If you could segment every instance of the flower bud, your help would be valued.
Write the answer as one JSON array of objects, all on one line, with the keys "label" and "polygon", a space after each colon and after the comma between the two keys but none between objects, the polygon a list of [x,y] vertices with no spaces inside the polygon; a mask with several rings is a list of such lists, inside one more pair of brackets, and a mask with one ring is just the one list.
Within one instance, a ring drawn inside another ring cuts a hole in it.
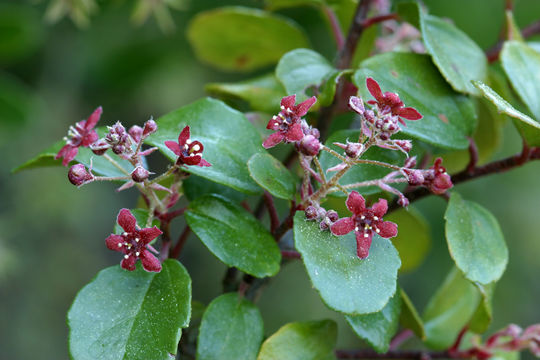
[{"label": "flower bud", "polygon": [[404,168],[413,168],[415,167],[417,163],[416,156],[414,156],[406,159],[404,163]]},{"label": "flower bud", "polygon": [[449,189],[453,187],[453,183],[452,183],[450,175],[446,173],[438,173],[435,177],[435,178],[431,183],[429,187],[431,191],[435,194],[439,195],[444,193]]},{"label": "flower bud", "polygon": [[118,155],[122,154],[125,150],[125,146],[121,145],[115,145],[112,147],[112,151],[117,155]]},{"label": "flower bud", "polygon": [[299,148],[302,153],[303,154],[307,156],[315,156],[319,153],[321,146],[321,145],[319,141],[315,136],[311,135],[307,135],[302,138],[302,139],[299,145]]},{"label": "flower bud", "polygon": [[74,165],[69,169],[68,176],[69,181],[74,185],[79,187],[87,183],[94,181],[94,176],[88,171],[84,165],[79,163],[79,164]]},{"label": "flower bud", "polygon": [[333,210],[330,210],[326,212],[326,216],[332,223],[336,222],[339,218],[339,216],[337,212]]},{"label": "flower bud", "polygon": [[149,175],[149,171],[145,169],[145,168],[141,166],[137,166],[133,171],[131,174],[133,181],[138,182],[142,182],[147,179],[148,179]]},{"label": "flower bud", "polygon": [[90,145],[90,148],[94,154],[100,156],[104,154],[110,147],[110,146],[105,140],[101,139],[97,141]]},{"label": "flower bud", "polygon": [[134,125],[128,131],[128,132],[135,142],[138,143],[140,142],[143,135],[143,130],[140,126]]},{"label": "flower bud", "polygon": [[424,175],[422,170],[414,169],[407,169],[403,170],[405,171],[409,185],[416,186],[422,185],[423,184],[425,180]]},{"label": "flower bud", "polygon": [[394,143],[405,152],[408,153],[412,148],[412,142],[409,140],[395,140],[395,142]]},{"label": "flower bud", "polygon": [[156,131],[157,130],[157,126],[156,122],[152,119],[149,119],[144,125],[143,134],[142,132],[142,137],[145,138]]},{"label": "flower bud", "polygon": [[318,213],[317,209],[313,206],[308,206],[305,210],[305,214],[307,219],[310,220],[315,220],[317,217]]}]

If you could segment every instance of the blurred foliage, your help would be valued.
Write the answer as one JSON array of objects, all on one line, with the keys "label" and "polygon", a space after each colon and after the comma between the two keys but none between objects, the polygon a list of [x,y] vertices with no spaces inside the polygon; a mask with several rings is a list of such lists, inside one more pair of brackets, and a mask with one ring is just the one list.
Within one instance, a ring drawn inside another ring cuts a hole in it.
[{"label": "blurred foliage", "polygon": [[[65,315],[77,291],[101,269],[119,260],[103,246],[119,208],[136,203],[134,192],[114,194],[112,184],[95,184],[78,190],[67,182],[65,169],[54,168],[11,175],[10,170],[65,135],[70,124],[82,119],[100,104],[104,107],[103,123],[112,123],[120,118],[126,126],[142,123],[152,115],[157,117],[203,96],[205,83],[238,81],[247,77],[217,71],[197,62],[186,38],[186,25],[196,13],[225,4],[217,0],[177,1],[142,1],[98,1],[99,11],[93,12],[93,2],[60,0],[36,2],[0,0],[0,150],[3,156],[0,171],[0,317],[0,347],[4,359],[31,359],[38,354],[41,359],[67,359],[67,329]],[[537,219],[540,189],[537,185],[540,163],[533,163],[511,172],[458,186],[463,196],[481,204],[498,217],[510,251],[509,265],[497,288],[494,298],[494,319],[491,329],[497,329],[512,321],[524,326],[538,320],[540,256],[540,224]],[[272,334],[287,322],[328,318],[336,320],[339,330],[338,347],[354,347],[359,341],[342,316],[326,308],[313,288],[301,262],[286,265],[270,284],[258,303],[265,323],[265,335]],[[401,275],[400,283],[421,311],[452,265],[444,239],[443,215],[446,203],[436,198],[427,198],[414,205],[431,224],[432,247],[420,269]],[[423,0],[432,14],[450,19],[484,49],[496,43],[504,16],[504,0]],[[200,242],[190,237],[181,259],[192,277],[194,299],[207,304],[219,294],[224,266],[208,252]],[[275,11],[291,18],[304,28],[314,49],[331,60],[335,45],[315,8],[290,8]],[[540,13],[540,3],[536,0],[515,0],[515,16],[518,26],[522,27],[532,22]],[[519,151],[519,136],[508,123],[503,130],[502,147],[494,157],[502,157]],[[266,5],[260,0],[235,0],[226,4],[262,8]],[[65,4],[80,4],[84,7],[74,12]],[[82,29],[65,17],[57,17],[64,13],[86,28]],[[255,74],[264,75],[271,69],[266,68]],[[173,10],[162,16],[164,6]],[[58,20],[53,24],[45,22],[52,17]],[[157,155],[150,160],[160,165]],[[153,15],[158,21],[145,21]],[[180,225],[172,232],[179,233]]]}]

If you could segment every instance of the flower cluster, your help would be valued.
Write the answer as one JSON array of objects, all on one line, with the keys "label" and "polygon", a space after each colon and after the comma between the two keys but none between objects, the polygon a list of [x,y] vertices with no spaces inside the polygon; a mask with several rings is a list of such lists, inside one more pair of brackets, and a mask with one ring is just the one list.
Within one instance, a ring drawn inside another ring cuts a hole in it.
[{"label": "flower cluster", "polygon": [[446,172],[446,168],[442,166],[442,158],[437,158],[434,163],[430,168],[425,170],[419,169],[412,169],[408,167],[404,167],[402,171],[405,175],[410,185],[415,186],[423,186],[428,188],[433,193],[439,195],[443,194],[453,186],[450,175]]}]

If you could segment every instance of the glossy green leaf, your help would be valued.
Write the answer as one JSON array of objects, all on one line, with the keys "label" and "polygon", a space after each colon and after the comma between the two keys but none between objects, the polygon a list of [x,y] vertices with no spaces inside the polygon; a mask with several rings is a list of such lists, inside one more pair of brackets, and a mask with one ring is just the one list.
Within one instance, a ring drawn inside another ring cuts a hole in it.
[{"label": "glossy green leaf", "polygon": [[[125,172],[120,171],[117,167],[103,157],[95,155],[89,148],[80,147],[77,155],[71,164],[78,163],[83,163],[88,169],[92,164],[92,171],[95,175],[116,177],[117,176],[125,176],[133,170],[133,166],[129,161],[121,159],[113,155],[111,155],[120,166],[125,169]],[[13,170],[14,173],[23,170],[49,166],[62,166],[62,159],[56,160],[54,158],[60,149],[66,144],[64,140],[59,141],[36,156]],[[107,132],[107,130],[104,126],[96,129],[100,137],[103,137]]]},{"label": "glossy green leaf", "polygon": [[365,259],[358,258],[356,251],[356,243],[354,232],[339,237],[332,235],[329,231],[321,232],[317,223],[306,220],[303,212],[298,212],[294,219],[294,236],[296,248],[300,252],[307,271],[313,285],[317,290],[325,303],[334,310],[351,315],[358,315],[376,312],[383,308],[396,291],[397,272],[401,264],[398,254],[390,240],[375,236],[370,250],[369,257]]},{"label": "glossy green leaf", "polygon": [[182,328],[188,327],[191,309],[191,280],[185,268],[176,260],[170,259],[163,262],[163,270],[159,273],[145,272],[140,265],[132,272],[124,270],[118,265],[103,270],[87,285],[78,293],[68,313],[68,324],[70,328],[69,345],[72,358],[76,360],[90,360],[101,359],[106,360],[129,359],[169,359],[176,354]]},{"label": "glossy green leaf", "polygon": [[472,134],[476,127],[476,116],[473,105],[470,99],[453,91],[440,74],[427,55],[423,55],[407,53],[386,53],[369,58],[361,64],[362,68],[355,73],[353,80],[364,100],[373,99],[366,87],[366,77],[372,77],[378,81],[383,91],[388,91],[398,93],[405,106],[415,107],[424,117],[420,120],[414,121],[406,121],[407,126],[402,128],[403,133],[439,147],[451,149],[463,149],[468,147],[467,136]]},{"label": "glossy green leaf", "polygon": [[455,191],[451,196],[445,215],[446,224],[445,228],[447,241],[450,253],[458,268],[464,273],[466,278],[474,282],[486,284],[496,281],[502,276],[508,261],[508,251],[499,225],[496,219],[488,210],[473,202],[465,200]]},{"label": "glossy green leaf", "polygon": [[186,171],[246,193],[258,193],[262,189],[251,179],[247,166],[247,162],[252,155],[265,152],[260,135],[251,123],[247,120],[243,114],[231,108],[219,100],[204,98],[161,117],[157,120],[158,130],[145,140],[149,144],[155,146],[171,160],[176,161],[177,156],[165,146],[164,142],[168,140],[177,141],[178,136],[184,127],[189,125],[192,139],[200,141],[204,146],[203,158],[212,164],[212,167],[186,166]]},{"label": "glossy green leaf", "polygon": [[480,334],[486,332],[488,328],[491,323],[493,317],[492,302],[493,295],[495,288],[496,283],[492,283],[484,285],[477,283],[474,285],[476,285],[482,296],[482,299],[479,304],[469,324],[469,329],[474,332]]},{"label": "glossy green leaf", "polygon": [[388,351],[390,342],[397,330],[398,326],[401,309],[401,297],[399,288],[383,309],[375,313],[354,316],[346,315],[346,320],[358,336],[366,341],[379,353],[384,353]]},{"label": "glossy green leaf", "polygon": [[513,13],[510,9],[505,11],[506,23],[506,30],[507,34],[506,35],[508,40],[513,40],[521,42],[524,42],[524,40],[520,30],[516,23],[514,18]]},{"label": "glossy green leaf", "polygon": [[473,284],[465,278],[457,268],[453,268],[448,275],[444,282],[430,300],[423,314],[424,325],[427,338],[426,343],[430,348],[437,349],[446,349],[453,343],[457,335],[470,320],[474,313],[480,301],[480,296],[479,292]]},{"label": "glossy green leaf", "polygon": [[223,7],[200,13],[194,17],[188,27],[188,38],[198,58],[203,61],[220,69],[248,71],[274,64],[279,60],[281,56],[292,49],[308,46],[308,41],[303,31],[293,22],[286,18],[257,9],[241,7]]},{"label": "glossy green leaf", "polygon": [[424,43],[427,51],[432,57],[433,61],[448,82],[456,91],[474,95],[479,95],[478,90],[471,84],[471,80],[479,80],[484,81],[487,77],[487,59],[482,49],[462,31],[455,26],[437,17],[429,15],[421,14],[421,29]]},{"label": "glossy green leaf", "polygon": [[270,10],[274,11],[277,10],[287,8],[305,6],[320,6],[325,4],[325,0],[265,0],[266,7]]},{"label": "glossy green leaf", "polygon": [[305,91],[309,86],[320,86],[327,75],[335,70],[328,60],[318,53],[312,50],[306,49],[296,49],[284,55],[280,60],[276,68],[276,75],[278,79],[285,87],[287,94],[297,94],[297,102],[305,100],[308,97]]},{"label": "glossy green leaf", "polygon": [[344,70],[340,71],[336,70],[332,70],[331,72],[327,73],[320,88],[320,92],[318,96],[318,102],[320,106],[329,106],[334,100],[335,95],[338,83],[342,76],[349,74],[353,71],[349,70]]},{"label": "glossy green leaf", "polygon": [[199,197],[210,194],[218,194],[231,200],[239,203],[247,198],[246,194],[238,191],[231,188],[195,175],[192,175],[183,181],[182,186],[183,190],[188,200],[192,201]]},{"label": "glossy green leaf", "polygon": [[409,329],[414,332],[414,334],[423,340],[426,338],[426,335],[423,322],[419,314],[411,300],[402,288],[400,292],[402,306],[401,313],[399,321],[404,328]]},{"label": "glossy green leaf", "polygon": [[[339,181],[340,185],[344,185],[376,179],[383,177],[391,171],[387,168],[369,164],[357,164],[348,171]],[[405,157],[402,153],[374,146],[369,149],[362,158],[380,161],[401,166]],[[352,142],[358,142],[359,131],[355,130],[341,130],[332,134],[325,143],[326,146],[343,155],[343,149],[335,145],[334,142],[346,143],[347,139]],[[342,162],[328,152],[322,152],[320,158],[321,166],[325,171],[330,168]],[[365,195],[380,192],[380,188],[373,186],[355,188],[360,193]],[[333,195],[340,196],[345,196],[342,192],[337,192]],[[335,172],[328,172],[326,177],[331,177]]]},{"label": "glossy green leaf", "polygon": [[6,64],[14,62],[29,55],[37,49],[42,43],[44,31],[44,27],[40,18],[40,13],[34,8],[23,3],[18,3],[6,3],[0,4],[0,35],[0,64]]},{"label": "glossy green leaf", "polygon": [[540,53],[540,42],[538,41],[531,41],[533,42],[528,42],[527,45],[537,52]]},{"label": "glossy green leaf", "polygon": [[536,121],[527,115],[524,114],[516,109],[491,88],[485,84],[479,81],[472,82],[482,93],[484,97],[496,106],[498,112],[509,116],[520,121],[515,123],[522,135],[527,141],[530,146],[540,146],[540,123]]},{"label": "glossy green leaf", "polygon": [[233,98],[237,98],[246,101],[252,110],[274,113],[279,112],[281,98],[287,96],[281,82],[280,84],[273,73],[255,78],[235,83],[209,83],[205,88],[208,93],[224,99]]},{"label": "glossy green leaf", "polygon": [[259,348],[263,339],[263,320],[257,307],[247,300],[240,298],[238,293],[229,293],[220,296],[213,300],[208,306],[203,316],[199,331],[197,346],[197,360],[204,360],[235,359],[256,360]]},{"label": "glossy green leaf", "polygon": [[265,341],[262,346],[257,360],[299,360],[330,359],[337,340],[337,327],[336,323],[330,320],[324,320],[322,321],[298,322],[288,324],[282,327]]},{"label": "glossy green leaf", "polygon": [[290,200],[295,199],[296,189],[296,182],[294,177],[286,167],[278,160],[268,154],[254,154],[248,162],[248,167],[251,177],[263,188],[273,195],[279,198]]},{"label": "glossy green leaf", "polygon": [[420,29],[420,24],[421,10],[417,1],[411,0],[413,1],[401,1],[396,4],[396,11],[401,19],[415,27]]},{"label": "glossy green leaf", "polygon": [[385,216],[385,220],[399,224],[399,231],[397,236],[391,239],[399,254],[402,264],[400,272],[412,271],[422,264],[431,246],[431,240],[429,224],[421,214],[410,206],[408,209],[401,208]]},{"label": "glossy green leaf", "polygon": [[241,270],[256,277],[274,276],[279,270],[281,255],[280,251],[273,237],[252,214],[248,213],[245,209],[218,195],[208,195],[199,198],[190,203],[185,215],[187,223],[193,231],[213,254],[226,264]]}]

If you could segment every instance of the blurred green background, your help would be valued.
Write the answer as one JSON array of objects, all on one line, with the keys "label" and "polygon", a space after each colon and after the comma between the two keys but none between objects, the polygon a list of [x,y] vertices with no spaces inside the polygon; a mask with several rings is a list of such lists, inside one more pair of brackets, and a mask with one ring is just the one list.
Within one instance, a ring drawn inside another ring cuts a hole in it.
[{"label": "blurred green background", "polygon": [[[0,169],[0,359],[68,359],[65,315],[77,291],[101,269],[118,263],[119,257],[105,248],[104,240],[110,231],[119,208],[134,206],[137,197],[134,192],[115,193],[113,184],[94,184],[78,189],[68,183],[65,168],[48,168],[13,174],[9,171],[64,136],[69,125],[86,117],[100,104],[105,109],[101,124],[110,124],[120,119],[127,126],[141,124],[151,116],[158,117],[204,95],[204,83],[239,80],[253,75],[222,73],[197,62],[185,36],[186,24],[193,15],[205,9],[226,4],[216,0],[192,0],[186,10],[172,12],[176,30],[165,35],[152,18],[142,26],[135,26],[130,20],[133,1],[101,1],[99,11],[86,29],[77,28],[68,18],[51,25],[44,21],[46,2],[1,0],[0,5],[0,150],[3,160]],[[510,260],[507,270],[496,291],[493,331],[511,322],[524,326],[540,321],[540,220],[540,189],[538,182],[540,163],[536,162],[512,172],[459,185],[460,192],[491,210],[500,221],[510,250]],[[310,284],[301,263],[295,262],[286,266],[264,291],[259,303],[265,322],[267,336],[289,321],[331,318],[339,320],[339,347],[359,347],[359,341],[337,313],[327,310]],[[443,231],[444,200],[430,198],[414,204],[432,223],[433,245],[426,260],[420,268],[401,277],[400,282],[420,310],[451,267]],[[485,49],[496,43],[503,20],[504,0],[424,0],[431,13],[450,18]],[[206,304],[221,292],[221,278],[225,268],[194,238],[190,238],[181,258],[193,278],[194,298]],[[313,47],[332,60],[334,44],[323,25],[322,17],[313,9],[303,8],[283,11],[307,30]],[[525,26],[540,17],[540,0],[517,0],[514,6],[518,25]],[[502,147],[496,157],[502,157],[519,151],[520,141],[514,129],[508,125]],[[226,2],[261,8],[262,0]]]}]

